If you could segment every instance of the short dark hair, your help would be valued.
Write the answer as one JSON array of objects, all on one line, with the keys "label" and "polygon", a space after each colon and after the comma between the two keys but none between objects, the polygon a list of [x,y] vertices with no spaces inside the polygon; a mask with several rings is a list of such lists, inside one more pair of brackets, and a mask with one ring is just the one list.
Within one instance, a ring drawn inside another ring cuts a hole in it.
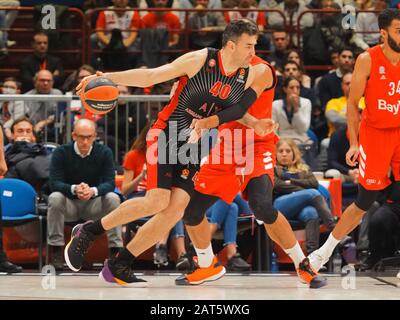
[{"label": "short dark hair", "polygon": [[29,122],[27,123],[31,124],[33,130],[34,126],[34,125],[32,121],[27,117],[23,116],[24,117],[21,117],[15,120],[12,125],[10,129],[13,134],[14,132],[14,128],[18,123],[25,122]]},{"label": "short dark hair", "polygon": [[227,25],[222,35],[222,48],[226,45],[228,41],[232,41],[236,40],[243,34],[247,34],[251,36],[256,35],[258,35],[259,32],[257,24],[256,25],[253,21],[246,19],[240,19],[231,22]]},{"label": "short dark hair", "polygon": [[398,9],[392,8],[388,8],[386,9],[385,9],[379,14],[378,19],[378,23],[379,29],[383,29],[387,30],[387,29],[391,24],[393,20],[400,20],[400,10]]},{"label": "short dark hair", "polygon": [[285,77],[283,81],[283,87],[286,88],[287,88],[290,82],[290,81],[295,80],[300,84],[302,83],[296,78],[292,76],[288,76],[290,77]]},{"label": "short dark hair", "polygon": [[286,65],[291,64],[296,66],[299,71],[301,69],[300,66],[296,61],[292,60],[288,60],[283,66],[283,69],[285,69]]},{"label": "short dark hair", "polygon": [[21,82],[16,79],[18,78],[12,77],[6,77],[1,84],[2,85],[4,85],[5,82],[10,81],[15,83],[17,87],[17,89],[19,89],[20,90],[22,86]]}]

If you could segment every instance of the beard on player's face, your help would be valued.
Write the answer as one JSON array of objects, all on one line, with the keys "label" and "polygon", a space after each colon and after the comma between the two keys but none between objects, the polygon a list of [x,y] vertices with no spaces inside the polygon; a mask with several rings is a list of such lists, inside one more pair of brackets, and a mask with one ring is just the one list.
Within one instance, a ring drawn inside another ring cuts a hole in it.
[{"label": "beard on player's face", "polygon": [[400,53],[400,45],[394,40],[395,39],[391,37],[389,33],[388,34],[388,44],[390,48],[394,51],[398,53]]}]

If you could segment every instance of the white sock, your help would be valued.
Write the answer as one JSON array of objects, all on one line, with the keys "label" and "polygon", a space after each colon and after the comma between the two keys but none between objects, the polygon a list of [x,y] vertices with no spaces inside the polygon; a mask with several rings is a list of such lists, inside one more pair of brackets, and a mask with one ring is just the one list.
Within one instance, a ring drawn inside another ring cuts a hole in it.
[{"label": "white sock", "polygon": [[340,241],[335,238],[331,232],[329,236],[329,237],[321,248],[317,250],[319,255],[320,255],[326,258],[327,260],[331,256],[335,248]]},{"label": "white sock", "polygon": [[199,267],[203,268],[207,268],[208,267],[212,264],[214,256],[214,255],[211,243],[210,243],[208,247],[204,249],[195,248],[196,253],[198,258],[198,263]]},{"label": "white sock", "polygon": [[305,259],[305,256],[298,242],[296,242],[295,246],[291,248],[288,249],[284,249],[285,253],[289,255],[289,256],[292,260],[295,266],[295,268],[298,268],[299,264]]}]

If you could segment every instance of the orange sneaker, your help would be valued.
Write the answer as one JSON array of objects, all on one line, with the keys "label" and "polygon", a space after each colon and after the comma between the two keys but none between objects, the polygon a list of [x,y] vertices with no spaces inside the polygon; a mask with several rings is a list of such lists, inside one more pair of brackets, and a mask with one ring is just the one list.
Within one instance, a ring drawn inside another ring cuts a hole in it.
[{"label": "orange sneaker", "polygon": [[327,285],[327,279],[316,272],[315,272],[310,263],[308,258],[305,258],[299,265],[299,266],[296,271],[301,282],[306,283],[308,284],[310,288],[319,288],[324,286]]},{"label": "orange sneaker", "polygon": [[226,272],[225,268],[218,260],[216,256],[214,256],[212,264],[206,268],[200,268],[197,264],[196,257],[192,257],[196,264],[196,268],[192,271],[179,277],[175,281],[175,285],[198,285],[208,281],[214,281],[222,277]]}]

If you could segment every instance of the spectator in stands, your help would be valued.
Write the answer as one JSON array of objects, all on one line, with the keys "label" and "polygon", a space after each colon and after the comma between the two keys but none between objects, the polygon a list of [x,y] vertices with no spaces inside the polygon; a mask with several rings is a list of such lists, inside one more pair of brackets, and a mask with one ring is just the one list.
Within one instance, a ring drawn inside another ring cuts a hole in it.
[{"label": "spectator in stands", "polygon": [[62,92],[69,92],[75,95],[76,93],[76,87],[84,77],[95,74],[95,70],[91,65],[83,64],[83,65],[79,67],[79,69],[71,73],[67,78],[61,88]]},{"label": "spectator in stands", "polygon": [[[178,5],[177,7],[181,9],[191,9],[195,8],[198,4],[196,0],[178,0]],[[208,0],[207,3],[206,8],[209,9],[221,9],[222,5],[221,0]],[[184,11],[180,11],[182,12],[179,12],[179,17],[181,25],[185,25],[185,18],[186,14]],[[220,15],[222,15],[222,12],[219,12]],[[202,2],[205,4],[205,1]]]},{"label": "spectator in stands", "polygon": [[[110,50],[109,54],[111,55],[113,51],[118,50],[130,52],[140,49],[140,46],[137,41],[138,37],[138,31],[140,27],[140,16],[137,10],[129,10],[128,0],[113,0],[113,6],[108,7],[110,10],[101,11],[98,16],[96,24],[96,33],[90,36],[92,49],[101,49],[106,50]],[[111,57],[103,55],[103,63],[106,64]],[[97,60],[98,56],[96,53],[92,59],[92,64],[96,65],[95,59]],[[111,9],[122,9],[115,11]],[[104,66],[108,68],[113,66]],[[125,9],[128,11],[123,11]]]},{"label": "spectator in stands", "polygon": [[[173,13],[169,11],[158,11],[156,12],[150,12],[143,16],[142,21],[142,27],[144,28],[167,29],[169,36],[168,47],[172,48],[177,46],[180,38],[179,33],[181,26],[178,16]],[[154,0],[154,7],[160,9],[167,8],[167,4],[168,0]]]},{"label": "spectator in stands", "polygon": [[[123,165],[124,171],[124,175],[121,190],[122,194],[129,199],[137,197],[143,197],[146,192],[147,181],[146,156],[146,152],[147,148],[146,143],[146,137],[152,123],[148,123],[141,131],[138,137],[132,145],[130,151],[126,154]],[[185,248],[183,222],[179,221],[174,227],[169,234],[157,243],[155,252],[154,253],[154,263],[159,266],[164,266],[168,265],[168,252],[167,243],[169,238],[171,238],[172,244],[175,249],[177,254],[176,267],[179,270],[187,270],[190,266],[190,261]]]},{"label": "spectator in stands", "polygon": [[305,225],[307,253],[314,251],[319,247],[319,230],[320,218],[329,231],[335,227],[335,221],[329,209],[325,199],[318,190],[318,182],[309,167],[302,161],[300,151],[293,140],[285,138],[281,138],[277,144],[274,191],[274,207],[285,215],[289,222],[292,220],[298,221]]},{"label": "spectator in stands", "polygon": [[301,81],[302,87],[307,88],[311,88],[311,79],[306,73],[304,66],[304,64],[301,58],[299,51],[298,51],[294,49],[290,49],[287,53],[287,57],[286,60],[288,61],[292,61],[296,62],[299,66],[300,78],[299,80]]},{"label": "spectator in stands", "polygon": [[285,29],[278,29],[273,32],[272,37],[274,46],[274,50],[267,58],[273,67],[274,66],[277,71],[278,75],[282,73],[283,64],[284,64],[286,57],[286,52],[288,48],[289,44],[289,38],[288,34],[283,30]]},{"label": "spectator in stands", "polygon": [[[1,29],[10,29],[18,14],[18,10],[0,10],[0,55],[7,55],[7,48],[15,44],[15,41],[8,40],[8,32]],[[20,2],[16,0],[0,0],[0,6],[11,7],[18,7],[20,4]]]},{"label": "spectator in stands", "polygon": [[[50,185],[51,193],[48,202],[48,243],[51,249],[51,262],[57,268],[62,268],[63,262],[64,230],[64,222],[73,222],[81,220],[88,220],[99,219],[119,206],[120,202],[119,196],[113,192],[115,187],[115,168],[111,150],[106,146],[96,143],[96,124],[88,119],[80,119],[74,126],[72,136],[74,141],[59,147],[53,152],[50,169]],[[123,245],[120,226],[107,232],[110,256],[115,256]]]},{"label": "spectator in stands", "polygon": [[[360,12],[357,16],[356,23],[356,27],[355,31],[357,32],[356,36],[362,39],[364,43],[363,49],[374,46],[380,42],[380,36],[378,24],[378,16],[379,12]],[[381,11],[385,9],[388,5],[386,0],[373,0],[371,9]]]},{"label": "spectator in stands", "polygon": [[309,88],[304,87],[301,82],[302,76],[300,69],[300,67],[297,62],[288,60],[283,67],[283,72],[282,76],[278,76],[278,82],[276,87],[275,92],[274,100],[281,99],[283,95],[283,80],[288,77],[293,77],[300,81],[300,97],[306,98],[310,100],[313,108],[315,107],[316,103],[316,97],[313,90]]},{"label": "spectator in stands", "polygon": [[[266,26],[266,22],[265,13],[261,11],[250,11],[246,12],[242,11],[235,11],[231,10],[233,11],[224,12],[224,15],[226,23],[236,20],[245,18],[250,20],[257,24],[258,28],[260,32],[257,43],[256,50],[270,50],[270,40],[264,32]],[[253,0],[239,0],[238,4],[231,9],[248,9],[246,10],[254,9],[258,9],[257,1]]]},{"label": "spectator in stands", "polygon": [[[30,119],[35,125],[35,131],[39,137],[44,137],[45,141],[59,142],[55,140],[54,132],[49,130],[53,128],[56,121],[58,123],[61,104],[54,101],[25,101],[25,107]],[[35,88],[25,93],[27,95],[45,94],[50,95],[62,95],[62,92],[58,89],[53,88],[54,81],[53,78],[53,74],[47,70],[40,70],[34,77],[34,82]]]},{"label": "spectator in stands", "polygon": [[[324,13],[320,19],[320,23],[318,27],[321,27],[322,32],[327,45],[330,50],[335,48],[339,50],[345,47],[350,47],[353,52],[361,53],[364,49],[363,44],[358,37],[355,36],[355,34],[351,28],[345,29],[342,25],[343,15],[335,13]],[[331,0],[322,0],[322,9],[341,9],[340,5]]]},{"label": "spectator in stands", "polygon": [[354,56],[352,51],[346,48],[341,50],[339,55],[338,66],[335,71],[336,72],[329,73],[322,77],[318,85],[318,90],[321,107],[321,111],[325,112],[326,105],[329,100],[343,96],[343,92],[341,86],[343,74],[350,72],[352,72],[354,65]]},{"label": "spectator in stands", "polygon": [[273,101],[272,110],[272,118],[279,124],[278,133],[279,136],[295,139],[296,143],[303,144],[308,143],[313,144],[307,134],[307,130],[309,129],[311,116],[311,100],[301,97],[300,96],[300,83],[296,78],[289,76],[283,80],[283,90],[284,94],[283,99]]},{"label": "spectator in stands", "polygon": [[223,15],[219,12],[208,12],[204,10],[208,8],[209,0],[196,0],[194,8],[201,11],[191,13],[188,24],[191,31],[190,39],[191,43],[191,47],[194,49],[201,49],[205,47],[219,47],[221,39],[221,33],[225,27],[225,23]]},{"label": "spectator in stands", "polygon": [[10,129],[11,133],[11,137],[10,142],[6,147],[5,151],[7,155],[8,148],[12,145],[10,144],[20,141],[24,141],[30,143],[35,143],[36,141],[36,137],[34,131],[34,126],[30,119],[26,117],[22,117],[17,119],[16,119]]},{"label": "spectator in stands", "polygon": [[32,89],[35,81],[34,77],[38,71],[44,70],[48,70],[52,74],[54,83],[53,84],[56,88],[61,87],[64,76],[64,71],[61,60],[60,58],[48,54],[48,36],[42,32],[37,32],[33,37],[32,48],[33,46],[33,54],[25,58],[22,62],[20,68],[20,77],[22,81],[22,93]]},{"label": "spectator in stands", "polygon": [[238,217],[241,215],[251,215],[251,210],[247,202],[238,194],[230,205],[222,200],[218,200],[214,205],[207,210],[206,215],[210,223],[211,233],[213,236],[219,229],[223,230],[224,241],[223,245],[226,251],[227,261],[226,267],[228,271],[248,271],[252,268],[246,261],[241,258],[240,254],[237,250],[237,231]]},{"label": "spectator in stands", "polygon": [[[0,105],[1,113],[0,117],[7,139],[11,140],[11,127],[15,119],[17,119],[25,115],[25,109],[23,101],[0,101]],[[12,77],[6,77],[0,87],[2,94],[21,94],[21,84],[16,78]]]},{"label": "spectator in stands", "polygon": [[[290,31],[297,30],[297,25],[298,17],[305,11],[309,9],[305,6],[302,1],[296,0],[285,0],[279,4],[275,6],[271,7],[271,9],[277,9],[283,12],[285,16],[287,26],[282,25],[284,21],[282,16],[278,12],[273,12],[269,13],[268,24],[273,28],[279,27],[284,28],[289,27],[294,29]],[[312,27],[314,23],[313,14],[311,13],[307,13],[302,15],[300,22],[300,27],[302,30],[307,27]],[[298,46],[297,42],[297,38],[295,35],[292,39],[293,45]]]},{"label": "spectator in stands", "polygon": [[359,171],[358,168],[350,167],[346,162],[346,153],[348,149],[349,145],[349,141],[347,129],[347,125],[345,125],[335,131],[332,135],[329,142],[328,153],[328,169],[325,173],[325,176],[330,177],[337,178],[341,178],[343,182],[349,182],[354,184],[354,185],[358,184]]},{"label": "spectator in stands", "polygon": [[[260,32],[264,32],[266,21],[264,14],[260,11],[250,11],[246,12],[242,11],[237,11],[231,10],[233,11],[224,12],[224,16],[227,24],[236,20],[245,18],[250,20],[257,24]],[[232,9],[257,9],[257,3],[252,0],[239,0],[238,5],[233,7]]]},{"label": "spectator in stands", "polygon": [[8,172],[6,174],[5,178],[14,178],[23,180],[32,185],[41,197],[43,193],[47,194],[47,185],[49,177],[50,156],[45,146],[41,143],[37,143],[34,133],[33,124],[29,118],[23,117],[15,120],[11,128],[12,136],[11,143],[6,146],[5,151],[5,156],[8,168]]},{"label": "spectator in stands", "polygon": [[[10,262],[7,257],[4,251],[3,246],[3,238],[2,219],[1,210],[0,212],[0,272],[13,273],[18,273],[22,272],[22,267],[16,265]],[[4,155],[4,150],[3,131],[1,125],[0,128],[0,175],[4,175],[7,171],[8,170]]]},{"label": "spectator in stands", "polygon": [[130,146],[125,143],[132,139],[145,125],[147,121],[146,118],[146,113],[142,106],[137,106],[135,102],[131,103],[124,100],[124,96],[131,95],[130,88],[124,86],[118,85],[119,95],[118,104],[113,110],[103,117],[97,120],[98,132],[99,139],[110,147],[116,157],[118,163],[120,163],[123,155]]},{"label": "spectator in stands", "polygon": [[[343,96],[329,100],[326,106],[325,112],[325,116],[327,120],[329,128],[328,136],[330,137],[334,131],[341,127],[347,124],[346,110],[347,112],[347,102],[349,94],[352,75],[352,72],[346,72],[342,78],[341,85]],[[362,111],[365,107],[365,101],[363,97],[359,102],[359,107]],[[329,138],[325,138],[321,143],[326,149],[329,144]]]}]

